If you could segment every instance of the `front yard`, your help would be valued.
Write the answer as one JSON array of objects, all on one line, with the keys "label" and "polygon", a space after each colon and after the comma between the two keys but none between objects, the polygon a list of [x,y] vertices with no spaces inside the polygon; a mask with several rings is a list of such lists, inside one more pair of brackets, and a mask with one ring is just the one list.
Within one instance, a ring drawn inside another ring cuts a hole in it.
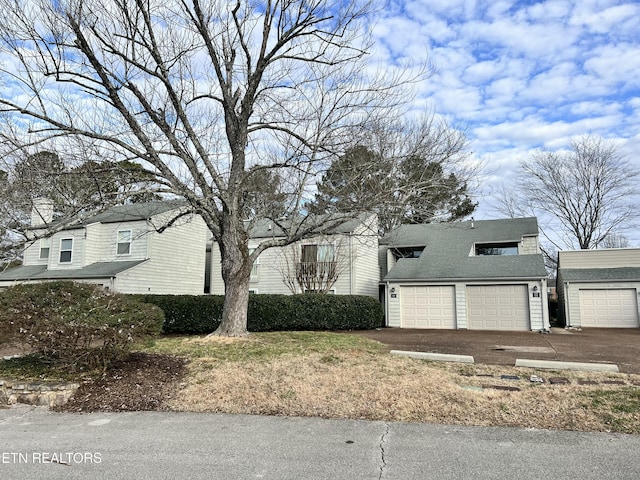
[{"label": "front yard", "polygon": [[[207,339],[200,337],[163,337],[139,346],[131,361],[85,383],[72,401],[62,408],[71,411],[112,410],[132,410],[136,409],[307,416],[453,424],[507,426],[546,429],[640,433],[640,375],[575,372],[553,372],[484,365],[467,365],[448,363],[434,363],[392,356],[384,352],[381,344],[355,335],[311,332],[254,333],[247,339]],[[0,363],[0,378],[28,372],[30,367],[16,365],[6,361]],[[548,379],[559,376],[568,380],[568,384],[549,384]],[[543,378],[545,383],[530,382],[531,374]],[[38,378],[46,375],[40,370],[36,370]]]}]

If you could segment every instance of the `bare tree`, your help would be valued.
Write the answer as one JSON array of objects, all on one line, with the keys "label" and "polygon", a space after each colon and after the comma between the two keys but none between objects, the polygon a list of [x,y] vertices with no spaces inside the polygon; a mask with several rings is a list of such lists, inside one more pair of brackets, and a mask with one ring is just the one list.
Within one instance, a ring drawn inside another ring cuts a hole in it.
[{"label": "bare tree", "polygon": [[511,216],[521,216],[534,215],[538,217],[541,231],[551,245],[556,249],[572,248],[589,249],[602,247],[606,239],[633,225],[638,214],[636,206],[638,190],[638,172],[628,161],[616,145],[599,137],[590,135],[572,140],[570,151],[540,151],[521,163],[521,170],[514,188],[503,190],[498,210]]},{"label": "bare tree", "polygon": [[[313,194],[315,180],[328,163],[350,143],[354,128],[373,116],[380,115],[407,99],[407,92],[397,87],[424,77],[429,68],[403,69],[400,77],[387,70],[374,75],[366,57],[371,45],[366,23],[369,1],[279,0],[264,2],[213,0],[0,0],[0,48],[6,65],[2,70],[5,83],[0,99],[3,113],[15,124],[28,131],[29,145],[94,145],[106,158],[139,162],[164,193],[184,198],[193,212],[202,216],[220,247],[225,294],[222,322],[215,334],[238,336],[246,334],[249,278],[254,260],[267,248],[286,245],[330,229],[359,213],[355,211],[320,217],[307,216],[304,205]],[[287,194],[279,214],[288,218],[284,239],[266,239],[250,254],[247,233],[252,220],[273,213],[260,211],[259,206],[273,204],[256,200],[270,192],[256,186],[255,176],[266,170],[277,171],[281,180],[278,195]]]},{"label": "bare tree", "polygon": [[280,275],[284,283],[291,293],[329,293],[341,275],[348,271],[352,267],[352,263],[355,259],[355,255],[349,252],[349,246],[347,241],[341,238],[336,239],[330,236],[315,237],[313,244],[294,244],[282,249],[279,261],[275,263],[273,267]]}]

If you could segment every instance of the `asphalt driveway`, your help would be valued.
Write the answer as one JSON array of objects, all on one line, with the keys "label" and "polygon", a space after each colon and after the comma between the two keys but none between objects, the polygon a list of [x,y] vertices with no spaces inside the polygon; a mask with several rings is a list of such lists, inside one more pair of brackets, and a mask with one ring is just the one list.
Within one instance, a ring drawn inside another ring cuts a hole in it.
[{"label": "asphalt driveway", "polygon": [[620,372],[640,374],[640,329],[599,329],[591,328],[580,331],[555,328],[548,334],[533,332],[446,330],[435,330],[385,328],[375,330],[352,332],[381,342],[388,346],[389,350],[402,350],[473,356],[476,363],[503,365],[514,365],[516,359],[520,359],[617,364]]}]

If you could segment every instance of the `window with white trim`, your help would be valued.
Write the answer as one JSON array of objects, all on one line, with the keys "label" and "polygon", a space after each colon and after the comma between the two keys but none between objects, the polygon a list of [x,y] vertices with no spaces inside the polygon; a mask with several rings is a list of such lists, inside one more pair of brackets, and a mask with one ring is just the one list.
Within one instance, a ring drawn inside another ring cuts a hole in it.
[{"label": "window with white trim", "polygon": [[[250,277],[254,279],[258,277],[259,269],[259,258],[258,256],[253,263]],[[255,248],[249,248],[249,255],[253,254],[255,250]]]},{"label": "window with white trim", "polygon": [[132,231],[130,230],[119,230],[117,233],[117,255],[128,255],[131,253]]},{"label": "window with white trim", "polygon": [[49,238],[42,238],[39,242],[39,248],[40,246],[39,255],[39,259],[43,260],[49,258],[50,251],[51,239]]},{"label": "window with white trim", "polygon": [[63,238],[60,242],[60,250],[59,263],[72,263],[73,242],[73,238]]}]

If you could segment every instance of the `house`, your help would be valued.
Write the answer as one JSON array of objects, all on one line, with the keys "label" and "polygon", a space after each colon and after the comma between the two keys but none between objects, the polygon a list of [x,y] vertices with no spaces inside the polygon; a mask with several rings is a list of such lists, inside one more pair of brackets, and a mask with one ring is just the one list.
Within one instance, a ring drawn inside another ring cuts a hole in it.
[{"label": "house", "polygon": [[[184,294],[202,294],[204,282],[206,245],[208,230],[204,222],[199,216],[189,215],[180,216],[174,224],[159,234],[158,230],[181,213],[182,205],[175,202],[152,202],[148,203],[117,206],[58,231],[51,236],[37,239],[29,243],[24,253],[23,265],[0,273],[0,288],[19,283],[53,280],[73,280],[101,285],[106,289],[123,293]],[[53,209],[51,204],[37,202],[31,220],[31,231],[36,238],[44,233],[44,224],[51,224],[53,220]]]},{"label": "house", "polygon": [[640,327],[638,304],[640,292],[640,248],[613,248],[614,249],[566,251],[558,252],[557,290],[558,294],[558,320],[564,325],[574,327],[634,328]]},{"label": "house", "polygon": [[[342,295],[364,295],[378,298],[379,280],[377,219],[376,215],[364,214],[356,218],[342,223],[325,235],[319,235],[305,239],[284,247],[273,247],[262,252],[253,266],[250,281],[250,293],[269,294],[289,294],[309,292],[323,292]],[[218,245],[212,241],[210,247],[209,273],[206,290],[212,294],[224,295],[224,285],[220,269],[221,257]],[[249,230],[249,247],[250,251],[258,247],[261,241],[283,238],[285,233],[271,221],[256,222]]]},{"label": "house", "polygon": [[410,328],[498,330],[545,330],[549,328],[546,279],[547,275],[539,245],[537,220],[533,218],[511,219],[411,225],[402,225],[381,239],[380,260],[382,275],[382,297],[384,301],[388,326]]}]

